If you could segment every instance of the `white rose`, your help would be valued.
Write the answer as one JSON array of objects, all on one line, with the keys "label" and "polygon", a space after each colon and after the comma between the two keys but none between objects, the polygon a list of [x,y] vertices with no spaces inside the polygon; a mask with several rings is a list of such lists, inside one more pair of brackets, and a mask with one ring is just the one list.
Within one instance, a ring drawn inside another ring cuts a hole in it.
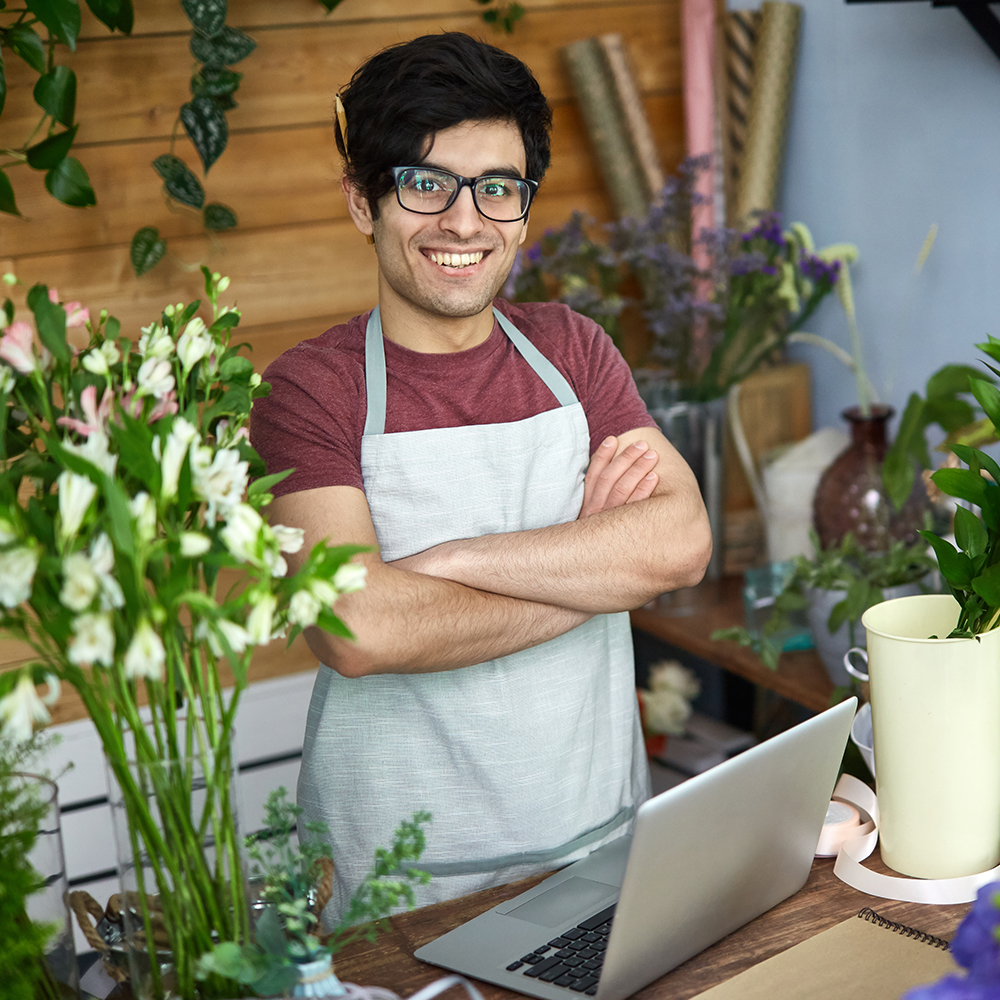
[{"label": "white rose", "polygon": [[64,581],[59,597],[61,603],[77,613],[88,609],[100,590],[100,581],[89,558],[83,553],[75,553],[63,559],[62,566]]},{"label": "white rose", "polygon": [[109,613],[82,614],[73,621],[73,635],[70,639],[68,655],[71,662],[80,665],[86,665],[98,663],[109,667],[113,665],[115,646],[115,637]]},{"label": "white rose", "polygon": [[185,374],[199,361],[210,353],[214,345],[214,340],[208,332],[204,322],[200,317],[195,317],[186,326],[177,343],[177,353],[180,360]]},{"label": "white rose", "polygon": [[339,567],[336,571],[333,578],[333,584],[340,593],[348,593],[360,590],[364,587],[367,573],[367,567],[352,563],[348,563]]},{"label": "white rose", "polygon": [[246,628],[250,643],[257,646],[269,643],[272,636],[272,627],[273,616],[276,605],[276,599],[273,595],[267,594],[258,598],[247,619]]},{"label": "white rose", "polygon": [[60,536],[64,541],[75,535],[81,526],[83,519],[96,495],[98,487],[88,478],[65,470],[57,479],[60,520]]},{"label": "white rose", "polygon": [[199,532],[187,531],[180,534],[180,554],[186,558],[195,558],[204,554],[210,550],[212,543],[209,537]]},{"label": "white rose", "polygon": [[319,600],[307,590],[300,590],[293,594],[289,604],[288,618],[291,623],[306,627],[314,625],[322,608]]},{"label": "white rose", "polygon": [[263,520],[255,509],[246,503],[238,503],[229,514],[226,525],[220,532],[220,536],[231,555],[239,561],[259,563],[258,551],[261,532],[264,527]]},{"label": "white rose", "polygon": [[291,554],[300,551],[304,543],[304,530],[299,528],[294,528],[279,524],[271,527],[278,544],[280,551]]},{"label": "white rose", "polygon": [[663,689],[655,691],[640,691],[644,713],[644,718],[647,729],[655,733],[664,733],[674,735],[684,734],[685,724],[691,713],[691,708],[686,699],[674,690]]},{"label": "white rose", "polygon": [[652,691],[671,690],[676,692],[686,699],[696,698],[700,691],[700,685],[694,674],[677,661],[667,660],[654,665],[650,668],[649,681],[649,686]]},{"label": "white rose", "polygon": [[144,361],[137,372],[137,397],[152,396],[159,399],[167,395],[176,386],[170,362],[164,359],[152,357]]},{"label": "white rose", "polygon": [[126,677],[133,680],[141,677],[161,682],[164,678],[165,649],[161,639],[146,619],[142,619],[127,649],[123,659],[123,668]]}]

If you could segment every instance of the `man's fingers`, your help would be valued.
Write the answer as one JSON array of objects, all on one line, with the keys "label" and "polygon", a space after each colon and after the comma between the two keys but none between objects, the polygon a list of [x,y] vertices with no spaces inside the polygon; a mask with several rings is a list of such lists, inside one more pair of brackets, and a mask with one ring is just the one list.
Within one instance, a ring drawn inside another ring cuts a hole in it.
[{"label": "man's fingers", "polygon": [[659,477],[657,473],[651,472],[642,479],[633,491],[625,503],[631,503],[648,498],[652,493],[658,483]]},{"label": "man's fingers", "polygon": [[649,450],[645,442],[638,441],[614,455],[614,437],[605,441],[592,458],[585,482],[585,494],[580,516],[584,517],[599,511],[615,508],[634,499],[644,499],[655,488],[656,480],[647,481],[645,477],[654,469],[658,459],[656,452]]}]

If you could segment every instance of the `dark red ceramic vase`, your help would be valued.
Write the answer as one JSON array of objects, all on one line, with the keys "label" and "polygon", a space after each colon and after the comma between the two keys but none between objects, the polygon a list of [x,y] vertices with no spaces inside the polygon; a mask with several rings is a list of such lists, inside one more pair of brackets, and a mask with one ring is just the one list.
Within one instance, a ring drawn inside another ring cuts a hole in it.
[{"label": "dark red ceramic vase", "polygon": [[929,505],[921,478],[916,477],[913,491],[901,510],[896,509],[886,491],[882,476],[882,463],[887,449],[886,426],[894,411],[890,406],[874,405],[866,417],[857,406],[848,408],[841,414],[851,425],[852,443],[824,472],[818,484],[814,500],[814,523],[823,550],[837,546],[848,532],[852,533],[863,548],[869,551],[885,551],[894,541],[901,540],[911,543],[917,540],[917,531],[923,527]]}]

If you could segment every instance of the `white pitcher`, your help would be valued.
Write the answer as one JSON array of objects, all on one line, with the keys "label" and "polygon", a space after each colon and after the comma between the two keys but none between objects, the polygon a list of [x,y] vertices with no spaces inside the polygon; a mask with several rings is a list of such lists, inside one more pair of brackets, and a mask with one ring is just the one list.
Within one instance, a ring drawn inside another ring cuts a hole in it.
[{"label": "white pitcher", "polygon": [[[1000,629],[973,639],[945,639],[957,622],[960,607],[951,595],[921,595],[898,598],[873,606],[861,617],[866,632],[882,860],[898,873],[923,878],[947,878],[975,874],[990,869],[1000,861]],[[850,672],[864,681],[869,678],[851,663],[852,656],[865,657],[865,650],[853,649],[844,659]]]}]

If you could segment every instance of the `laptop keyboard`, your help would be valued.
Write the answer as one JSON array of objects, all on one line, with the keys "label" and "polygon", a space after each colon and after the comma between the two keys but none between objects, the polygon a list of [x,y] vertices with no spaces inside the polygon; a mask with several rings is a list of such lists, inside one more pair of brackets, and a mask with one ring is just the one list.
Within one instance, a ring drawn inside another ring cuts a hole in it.
[{"label": "laptop keyboard", "polygon": [[612,905],[509,964],[506,968],[511,972],[523,969],[523,975],[556,985],[589,996],[595,996],[615,909]]}]

